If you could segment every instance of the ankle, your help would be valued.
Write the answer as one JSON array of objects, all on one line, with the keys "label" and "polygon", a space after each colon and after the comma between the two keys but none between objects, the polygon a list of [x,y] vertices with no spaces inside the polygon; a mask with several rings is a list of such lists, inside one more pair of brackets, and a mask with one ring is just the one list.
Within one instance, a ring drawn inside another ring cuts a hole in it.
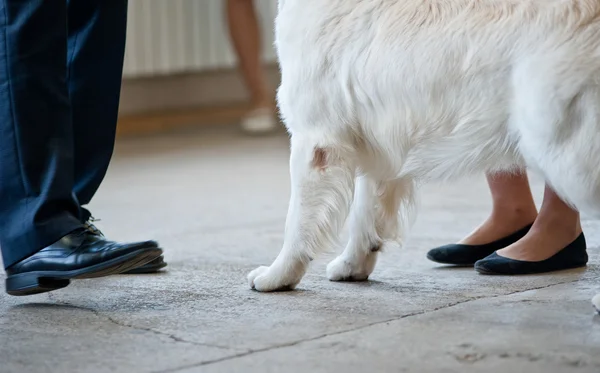
[{"label": "ankle", "polygon": [[552,216],[540,215],[536,220],[531,230],[533,234],[551,235],[555,237],[566,237],[575,238],[582,233],[582,229],[578,219],[576,220],[556,215]]},{"label": "ankle", "polygon": [[489,219],[499,224],[512,226],[517,228],[519,227],[523,227],[534,222],[537,218],[538,214],[535,206],[505,206],[507,205],[499,207],[495,205]]},{"label": "ankle", "polygon": [[502,239],[517,232],[531,224],[536,220],[537,212],[535,209],[523,209],[519,207],[513,208],[503,208],[501,209],[495,208],[487,220],[470,234],[459,242],[460,244],[475,245],[488,244],[488,243]]}]

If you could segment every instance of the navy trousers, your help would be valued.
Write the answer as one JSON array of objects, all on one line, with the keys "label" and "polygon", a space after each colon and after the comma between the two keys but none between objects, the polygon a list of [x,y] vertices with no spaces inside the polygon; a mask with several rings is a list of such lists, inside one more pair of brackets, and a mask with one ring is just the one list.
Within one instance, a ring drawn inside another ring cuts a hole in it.
[{"label": "navy trousers", "polygon": [[0,0],[0,246],[5,268],[33,254],[81,226],[90,217],[89,212],[82,207],[89,203],[104,177],[113,152],[121,84],[126,32],[127,0]]}]

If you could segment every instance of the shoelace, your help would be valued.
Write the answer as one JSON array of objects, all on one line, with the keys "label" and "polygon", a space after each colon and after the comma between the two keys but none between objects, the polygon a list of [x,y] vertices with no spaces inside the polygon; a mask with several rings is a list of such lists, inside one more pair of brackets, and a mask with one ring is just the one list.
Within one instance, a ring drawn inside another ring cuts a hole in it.
[{"label": "shoelace", "polygon": [[84,228],[90,232],[92,234],[99,236],[104,236],[103,234],[93,223],[97,221],[100,221],[100,219],[97,219],[92,216],[84,223]]}]

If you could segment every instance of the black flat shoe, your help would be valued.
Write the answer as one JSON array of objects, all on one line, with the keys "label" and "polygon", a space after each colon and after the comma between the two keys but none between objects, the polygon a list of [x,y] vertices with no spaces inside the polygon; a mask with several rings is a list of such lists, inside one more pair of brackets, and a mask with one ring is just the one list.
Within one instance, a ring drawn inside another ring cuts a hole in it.
[{"label": "black flat shoe", "polygon": [[68,234],[55,243],[13,265],[7,269],[6,290],[8,294],[18,296],[28,295],[46,292],[66,287],[72,279],[78,279],[100,277],[117,274],[139,267],[153,260],[162,255],[162,251],[154,241],[122,244],[106,240],[103,236],[94,234],[87,229],[82,228]]},{"label": "black flat shoe", "polygon": [[164,260],[164,258],[161,254],[161,256],[146,264],[137,268],[121,273],[124,274],[147,274],[156,273],[168,265]]},{"label": "black flat shoe", "polygon": [[475,270],[481,274],[498,275],[517,275],[536,274],[582,267],[586,265],[588,260],[588,256],[586,250],[586,242],[583,232],[575,240],[553,256],[545,260],[536,262],[522,261],[508,258],[500,256],[495,252],[489,256],[475,263]]},{"label": "black flat shoe", "polygon": [[432,249],[427,254],[427,258],[432,261],[443,264],[447,264],[463,266],[472,266],[477,261],[485,258],[496,251],[506,247],[518,241],[527,234],[533,224],[531,224],[508,236],[487,244],[479,245],[451,244]]}]

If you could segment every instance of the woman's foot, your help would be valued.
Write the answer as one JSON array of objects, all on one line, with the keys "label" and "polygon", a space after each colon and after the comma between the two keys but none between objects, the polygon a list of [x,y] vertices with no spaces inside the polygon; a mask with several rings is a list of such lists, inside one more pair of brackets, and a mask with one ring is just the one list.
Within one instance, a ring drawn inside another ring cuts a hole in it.
[{"label": "woman's foot", "polygon": [[528,225],[513,233],[494,241],[479,245],[457,244],[450,244],[435,248],[428,252],[427,257],[430,260],[438,263],[465,266],[470,266],[474,264],[479,260],[483,259],[497,251],[513,244],[525,236],[532,225]]},{"label": "woman's foot", "polygon": [[541,218],[536,221],[526,235],[519,241],[507,247],[497,251],[498,256],[516,260],[533,262],[546,260],[553,256],[577,239],[581,235],[582,231],[580,224],[577,221],[575,224],[563,221],[557,217],[549,220]]},{"label": "woman's foot", "polygon": [[491,174],[487,175],[487,181],[490,189],[493,205],[492,213],[488,219],[474,231],[458,243],[469,245],[483,245],[501,239],[510,235],[528,225],[532,224],[537,219],[537,208],[533,199],[529,185],[527,174],[523,172],[517,173],[509,173]]},{"label": "woman's foot", "polygon": [[458,265],[472,265],[478,260],[482,259],[495,252],[520,240],[528,231],[531,225],[537,216],[537,210],[529,186],[527,174],[523,172],[486,175],[493,202],[493,210],[489,218],[469,235],[456,244],[447,245],[433,249],[426,255],[430,260],[440,263]]},{"label": "woman's foot", "polygon": [[546,186],[542,207],[539,214],[529,232],[520,240],[475,263],[475,269],[479,272],[485,274],[515,275],[524,274],[542,273],[585,266],[588,260],[586,244],[579,218],[579,213],[563,202],[550,187]]},{"label": "woman's foot", "polygon": [[497,252],[499,256],[511,259],[534,262],[545,260],[552,257],[575,240],[581,235],[582,231],[578,212],[574,210],[562,201],[554,192],[550,187],[546,186],[543,203],[539,214],[527,235],[517,242]]},{"label": "woman's foot", "polygon": [[495,209],[487,220],[466,237],[457,243],[464,245],[485,245],[502,239],[511,235],[527,226],[531,225],[536,219],[537,215],[537,211],[534,205],[532,206],[517,206],[505,207],[501,209]]},{"label": "woman's foot", "polygon": [[518,275],[539,274],[581,267],[585,266],[588,261],[588,257],[586,249],[586,242],[583,232],[577,238],[553,255],[546,259],[538,261],[526,261],[507,258],[501,256],[496,252],[485,258],[475,263],[475,270],[481,274],[492,275]]}]

